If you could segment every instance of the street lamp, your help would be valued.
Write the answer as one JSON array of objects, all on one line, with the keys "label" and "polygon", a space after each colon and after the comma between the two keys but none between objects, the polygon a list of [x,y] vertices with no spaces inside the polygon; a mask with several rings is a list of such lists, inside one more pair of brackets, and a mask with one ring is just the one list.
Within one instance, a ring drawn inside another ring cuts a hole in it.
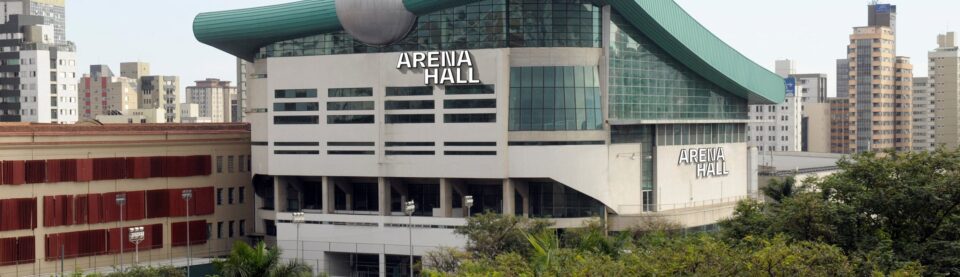
[{"label": "street lamp", "polygon": [[474,203],[473,197],[472,195],[468,195],[464,197],[464,205],[466,208],[466,217],[470,217],[472,215],[471,212],[471,207],[472,207]]},{"label": "street lamp", "polygon": [[122,234],[123,216],[124,206],[126,202],[126,194],[122,192],[116,194],[115,199],[116,203],[119,207],[120,217],[119,224],[121,235],[119,235],[119,245],[120,251],[119,260],[120,272],[124,272],[123,254],[124,246],[124,240]]},{"label": "street lamp", "polygon": [[187,254],[187,277],[191,276],[190,275],[191,257],[191,253],[190,244],[191,244],[190,237],[190,206],[189,204],[192,197],[192,189],[184,189],[181,196],[185,200],[186,210],[186,232]]},{"label": "street lamp", "polygon": [[413,261],[414,257],[413,253],[412,234],[412,216],[415,211],[416,207],[415,201],[412,200],[405,203],[404,212],[408,217],[408,231],[409,237],[410,251],[409,260],[410,258],[409,264],[410,276],[412,277],[414,276],[413,267]]},{"label": "street lamp", "polygon": [[145,234],[144,227],[129,227],[129,241],[135,245],[135,264],[139,266],[139,245],[145,238]]},{"label": "street lamp", "polygon": [[300,260],[301,258],[301,251],[302,253],[300,238],[300,224],[304,222],[305,222],[305,216],[303,212],[294,212],[292,215],[292,222],[297,225],[296,226],[297,230],[296,231],[297,255],[297,259]]}]

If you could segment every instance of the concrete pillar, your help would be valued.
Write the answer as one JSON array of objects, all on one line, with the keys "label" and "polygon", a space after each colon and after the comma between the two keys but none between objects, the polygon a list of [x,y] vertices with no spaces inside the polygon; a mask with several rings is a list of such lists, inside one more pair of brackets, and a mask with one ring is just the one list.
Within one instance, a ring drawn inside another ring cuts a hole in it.
[{"label": "concrete pillar", "polygon": [[345,193],[346,210],[353,210],[352,201],[353,191],[352,187],[349,183],[344,181],[342,179],[334,182],[333,183]]},{"label": "concrete pillar", "polygon": [[452,185],[448,179],[442,178],[439,183],[440,189],[439,188],[440,196],[440,208],[441,212],[439,216],[442,217],[452,217],[453,193]]},{"label": "concrete pillar", "polygon": [[[462,203],[465,201],[465,196],[469,195],[467,188],[465,184],[461,182],[456,182],[448,181],[455,192],[456,192],[460,195]],[[467,210],[465,206],[462,209],[460,217],[466,217],[469,215],[469,211]],[[477,203],[473,204],[477,206]]]},{"label": "concrete pillar", "polygon": [[502,192],[503,190],[502,203],[503,203],[502,212],[505,215],[511,215],[515,214],[516,208],[515,189],[513,181],[509,178],[503,179]]},{"label": "concrete pillar", "polygon": [[530,209],[530,202],[529,187],[527,183],[519,181],[514,181],[514,185],[517,191],[520,195],[522,200],[520,202],[522,215],[525,217],[529,217]]},{"label": "concrete pillar", "polygon": [[286,198],[286,190],[281,181],[279,176],[274,176],[273,181],[274,179],[273,191],[274,189],[274,205],[275,211],[280,212],[285,212],[286,202],[285,204]]},{"label": "concrete pillar", "polygon": [[400,212],[402,212],[403,211],[404,203],[410,198],[408,197],[409,193],[407,187],[403,185],[400,181],[396,181],[390,182],[390,184],[392,189],[397,191],[400,196],[400,204],[401,202],[400,208]]},{"label": "concrete pillar", "polygon": [[386,254],[381,252],[379,255],[378,269],[379,275],[381,277],[386,277]]},{"label": "concrete pillar", "polygon": [[378,204],[379,214],[382,216],[386,216],[390,215],[391,189],[390,181],[384,177],[378,177]]},{"label": "concrete pillar", "polygon": [[333,178],[326,176],[321,177],[322,189],[321,193],[322,201],[322,207],[323,213],[328,214],[333,214],[335,205],[335,185],[331,182],[333,182]]}]

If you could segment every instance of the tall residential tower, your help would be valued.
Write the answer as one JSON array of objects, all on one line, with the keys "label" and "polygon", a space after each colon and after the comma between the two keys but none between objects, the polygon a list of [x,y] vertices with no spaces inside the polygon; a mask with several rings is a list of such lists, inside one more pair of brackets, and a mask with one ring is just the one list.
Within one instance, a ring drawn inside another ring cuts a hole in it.
[{"label": "tall residential tower", "polygon": [[869,26],[855,27],[848,46],[849,76],[849,88],[848,98],[850,113],[850,128],[848,152],[863,152],[893,149],[900,151],[912,151],[912,66],[908,58],[896,56],[896,44],[895,21],[896,6],[885,4],[870,5]]},{"label": "tall residential tower", "polygon": [[934,89],[935,107],[935,142],[938,146],[942,146],[952,149],[960,147],[960,56],[953,31],[938,36],[938,48],[928,53],[929,61],[929,72],[930,82]]}]

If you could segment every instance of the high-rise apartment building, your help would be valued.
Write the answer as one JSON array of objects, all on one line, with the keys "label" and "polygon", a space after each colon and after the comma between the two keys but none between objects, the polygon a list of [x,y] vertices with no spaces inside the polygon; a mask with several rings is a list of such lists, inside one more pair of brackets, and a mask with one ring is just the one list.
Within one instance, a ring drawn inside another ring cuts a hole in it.
[{"label": "high-rise apartment building", "polygon": [[245,108],[248,107],[247,102],[247,67],[249,63],[242,59],[237,58],[236,69],[237,67],[237,82],[236,86],[237,90],[236,111],[234,114],[235,122],[245,122]]},{"label": "high-rise apartment building", "polygon": [[925,77],[914,77],[912,86],[913,88],[912,102],[913,108],[913,151],[931,151],[936,148],[935,137],[936,113],[935,109],[936,105],[935,91],[929,78]]},{"label": "high-rise apartment building", "polygon": [[806,74],[792,74],[788,76],[795,79],[797,83],[797,96],[800,97],[799,101],[804,104],[815,103],[821,103],[826,102],[827,94],[827,89],[828,83],[826,74],[814,73],[808,73]]},{"label": "high-rise apartment building", "polygon": [[836,59],[836,97],[845,99],[849,97],[850,83],[850,63],[849,59]]},{"label": "high-rise apartment building", "polygon": [[126,78],[135,79],[139,80],[141,77],[150,75],[150,67],[149,63],[143,62],[125,62],[120,64],[121,72],[121,76]]},{"label": "high-rise apartment building", "polygon": [[802,151],[801,127],[802,113],[801,111],[802,103],[799,96],[794,92],[788,91],[784,102],[780,104],[770,105],[751,105],[749,115],[752,121],[748,125],[748,142],[760,151]]},{"label": "high-rise apartment building", "polygon": [[862,152],[892,149],[899,151],[912,151],[912,88],[912,66],[908,58],[896,56],[895,6],[884,4],[870,5],[869,26],[855,27],[848,48],[848,55],[850,76],[849,97],[850,120],[849,152]]},{"label": "high-rise apartment building", "polygon": [[56,44],[54,38],[54,29],[52,25],[44,25],[44,17],[14,14],[9,16],[10,20],[0,26],[0,44],[5,45],[0,52],[2,63],[0,67],[0,95],[2,101],[0,108],[0,121],[9,122],[67,123],[74,123],[78,120],[76,59],[75,48],[72,43]]},{"label": "high-rise apartment building", "polygon": [[91,65],[89,74],[84,74],[79,83],[80,91],[80,111],[82,119],[94,119],[101,115],[116,115],[123,114],[126,110],[138,109],[139,105],[139,99],[137,87],[137,80],[124,77],[115,76],[107,65]]},{"label": "high-rise apartment building", "polygon": [[851,132],[850,127],[850,120],[851,116],[850,109],[850,102],[848,98],[828,98],[827,103],[829,104],[830,118],[830,153],[841,153],[843,154],[850,153],[850,136]]},{"label": "high-rise apartment building", "polygon": [[65,25],[66,19],[65,4],[65,0],[0,0],[0,16],[2,16],[4,22],[10,21],[12,15],[30,15],[40,17],[44,20],[40,23],[44,25],[49,25],[53,27],[53,44],[60,46],[70,44],[66,38],[66,29]]},{"label": "high-rise apartment building", "polygon": [[180,88],[179,77],[172,76],[149,75],[140,77],[139,91],[140,109],[164,109],[166,114],[165,119],[166,123],[180,123]]},{"label": "high-rise apartment building", "polygon": [[954,33],[950,32],[938,36],[938,48],[928,53],[930,83],[934,90],[935,106],[935,141],[936,145],[952,149],[960,147],[960,56]]},{"label": "high-rise apartment building", "polygon": [[795,61],[787,59],[782,59],[784,60],[779,60],[775,61],[775,73],[786,79],[788,76],[796,73],[796,65]]},{"label": "high-rise apartment building", "polygon": [[209,78],[202,81],[196,81],[194,86],[190,86],[186,88],[186,104],[197,104],[198,108],[198,117],[203,118],[209,118],[209,122],[236,122],[235,114],[237,97],[236,87],[231,86],[231,81],[222,81],[218,79]]}]

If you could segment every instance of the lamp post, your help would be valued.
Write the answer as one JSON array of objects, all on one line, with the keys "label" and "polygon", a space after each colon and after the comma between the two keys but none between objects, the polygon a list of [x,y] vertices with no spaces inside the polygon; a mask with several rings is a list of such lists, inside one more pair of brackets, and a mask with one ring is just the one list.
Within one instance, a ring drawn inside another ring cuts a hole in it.
[{"label": "lamp post", "polygon": [[123,254],[124,246],[124,239],[122,235],[123,216],[124,206],[126,202],[126,194],[122,192],[116,194],[115,199],[116,203],[119,207],[120,218],[119,219],[119,223],[121,235],[119,237],[119,245],[120,251],[119,260],[120,272],[124,272]]},{"label": "lamp post", "polygon": [[186,226],[186,232],[187,254],[187,277],[191,276],[190,275],[191,258],[191,254],[190,243],[191,245],[190,236],[190,206],[189,204],[192,197],[192,189],[184,189],[181,196],[185,200],[186,212],[186,219],[187,217]]},{"label": "lamp post", "polygon": [[145,238],[145,234],[144,227],[129,227],[129,241],[135,245],[135,265],[139,265],[139,245]]},{"label": "lamp post", "polygon": [[303,212],[294,212],[292,215],[292,221],[296,226],[296,232],[297,254],[297,260],[299,261],[301,258],[302,247],[300,239],[300,227],[301,223],[305,222],[305,216]]},{"label": "lamp post", "polygon": [[409,262],[410,277],[413,277],[414,273],[413,268],[413,261],[414,257],[413,253],[412,234],[412,216],[415,211],[416,207],[415,201],[412,200],[405,203],[404,212],[408,217],[408,229],[410,249]]},{"label": "lamp post", "polygon": [[471,210],[472,207],[474,203],[473,197],[472,195],[468,195],[464,197],[464,205],[466,208],[466,217],[468,217],[468,218],[472,215]]}]

